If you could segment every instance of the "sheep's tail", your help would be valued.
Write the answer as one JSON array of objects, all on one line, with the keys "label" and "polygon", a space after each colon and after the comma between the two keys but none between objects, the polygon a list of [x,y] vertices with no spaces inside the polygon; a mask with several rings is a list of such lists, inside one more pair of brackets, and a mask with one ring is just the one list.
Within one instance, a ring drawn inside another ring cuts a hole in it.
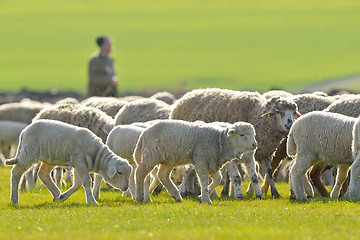
[{"label": "sheep's tail", "polygon": [[8,165],[13,165],[18,163],[18,159],[15,157],[10,159],[9,159],[5,161],[5,164]]},{"label": "sheep's tail", "polygon": [[134,160],[137,165],[141,163],[142,159],[142,151],[143,143],[143,139],[141,136],[138,141],[134,150],[134,154],[133,155]]},{"label": "sheep's tail", "polygon": [[287,155],[290,156],[295,156],[297,151],[296,145],[294,141],[293,132],[293,128],[291,128],[289,135],[288,133],[287,144]]}]

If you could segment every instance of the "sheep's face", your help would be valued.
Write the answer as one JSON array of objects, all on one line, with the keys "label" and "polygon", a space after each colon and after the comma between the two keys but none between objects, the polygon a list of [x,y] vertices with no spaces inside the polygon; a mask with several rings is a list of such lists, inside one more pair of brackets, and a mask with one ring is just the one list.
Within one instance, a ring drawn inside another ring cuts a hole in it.
[{"label": "sheep's face", "polygon": [[178,186],[182,183],[182,179],[185,171],[185,167],[183,166],[177,166],[179,167],[174,167],[172,171],[170,177],[171,175],[171,179],[174,183],[174,184]]},{"label": "sheep's face", "polygon": [[125,191],[128,189],[129,180],[132,169],[131,165],[129,164],[127,160],[121,158],[116,156],[117,160],[112,160],[108,166],[108,170],[104,177],[105,181],[115,188]]},{"label": "sheep's face", "polygon": [[268,117],[270,121],[274,122],[275,127],[276,125],[276,130],[287,133],[290,129],[295,120],[300,116],[300,115],[297,110],[297,106],[294,102],[287,99],[283,99],[278,97],[273,97],[275,98],[270,99],[267,104],[267,112],[262,115],[262,117]]},{"label": "sheep's face", "polygon": [[257,147],[257,143],[255,137],[255,132],[254,128],[251,124],[243,122],[239,122],[232,125],[227,128],[227,137],[230,144],[230,146],[233,152],[233,156],[238,158],[245,152],[251,151],[256,149]]}]

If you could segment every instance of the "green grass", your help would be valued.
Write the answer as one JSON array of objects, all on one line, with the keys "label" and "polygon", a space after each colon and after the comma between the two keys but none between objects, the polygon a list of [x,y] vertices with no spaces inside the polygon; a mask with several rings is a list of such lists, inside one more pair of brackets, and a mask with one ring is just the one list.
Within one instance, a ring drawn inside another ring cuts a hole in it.
[{"label": "green grass", "polygon": [[[106,187],[102,187],[101,198],[98,206],[86,206],[84,190],[80,190],[63,203],[54,203],[50,194],[46,189],[36,189],[32,193],[21,192],[18,206],[11,205],[9,198],[9,186],[10,168],[0,168],[0,175],[0,238],[13,239],[36,239],[40,238],[53,239],[167,239],[310,239],[358,239],[360,232],[359,223],[360,204],[339,200],[332,201],[317,197],[308,204],[293,202],[288,200],[289,185],[284,183],[276,183],[283,198],[279,199],[273,199],[268,196],[262,202],[246,195],[246,200],[240,201],[231,198],[213,199],[213,205],[200,204],[194,199],[186,199],[181,203],[177,203],[164,191],[158,196],[152,196],[153,203],[138,204],[129,197],[122,197],[120,192],[112,190]],[[247,184],[243,183],[244,191]]]},{"label": "green grass", "polygon": [[288,1],[283,0],[265,1],[261,0],[249,1],[191,0],[171,1],[160,0],[150,1],[109,1],[67,0],[61,1],[47,0],[0,0],[0,27],[1,31],[0,46],[0,90],[18,90],[23,87],[36,90],[57,89],[85,92],[87,81],[87,62],[91,54],[97,50],[93,39],[100,34],[108,34],[114,39],[115,47],[113,54],[116,69],[120,80],[119,91],[130,91],[146,89],[159,90],[179,90],[203,87],[215,87],[264,90],[275,87],[293,90],[314,82],[332,78],[338,78],[359,73],[358,55],[360,48],[360,2],[352,0]]}]

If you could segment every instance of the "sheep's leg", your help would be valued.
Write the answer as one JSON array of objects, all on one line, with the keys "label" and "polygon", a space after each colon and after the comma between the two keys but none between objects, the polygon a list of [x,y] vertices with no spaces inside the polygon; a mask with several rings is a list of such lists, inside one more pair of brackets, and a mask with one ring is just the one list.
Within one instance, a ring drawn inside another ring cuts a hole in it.
[{"label": "sheep's leg", "polygon": [[132,164],[133,169],[130,175],[129,182],[129,188],[131,195],[134,200],[135,197],[135,174],[136,166],[137,166],[136,164]]},{"label": "sheep's leg", "polygon": [[40,171],[41,162],[36,163],[33,167],[33,174],[34,188],[37,182],[38,176],[39,169]]},{"label": "sheep's leg", "polygon": [[307,197],[310,198],[314,197],[314,193],[313,188],[306,175],[305,176],[303,179],[303,184],[305,192]]},{"label": "sheep's leg", "polygon": [[[157,186],[158,186],[160,182],[158,177],[157,174],[159,173],[156,173],[154,174],[153,175],[154,178],[150,185],[149,191],[151,195],[156,187]],[[159,170],[160,172],[160,169]]]},{"label": "sheep's leg", "polygon": [[264,183],[261,188],[261,189],[265,191],[262,192],[266,194],[265,190],[267,190],[266,188],[266,184],[267,180],[266,180],[267,178],[271,189],[271,193],[273,197],[277,198],[281,196],[280,195],[277,190],[275,186],[275,182],[272,176],[271,162],[269,159],[265,159],[263,162],[265,168],[266,174]]},{"label": "sheep's leg", "polygon": [[98,204],[93,195],[92,188],[92,183],[91,178],[89,173],[88,173],[86,168],[80,168],[80,170],[77,168],[74,170],[77,171],[85,191],[86,199],[87,204]]},{"label": "sheep's leg", "polygon": [[359,154],[351,166],[350,177],[350,181],[347,192],[345,195],[348,198],[355,200],[360,200],[360,194],[359,190],[360,182],[360,156]]},{"label": "sheep's leg", "polygon": [[195,169],[192,167],[188,167],[190,168],[186,170],[183,177],[182,183],[180,187],[180,190],[181,196],[185,197],[195,195],[195,184],[196,176]]},{"label": "sheep's leg", "polygon": [[296,199],[300,201],[304,201],[306,200],[306,196],[304,190],[303,184],[303,180],[308,169],[312,166],[312,162],[310,157],[303,157],[298,155],[300,154],[297,154],[294,162],[291,168],[290,173],[291,189],[294,191]]},{"label": "sheep's leg", "polygon": [[32,166],[32,167],[28,169],[25,173],[25,177],[27,184],[27,190],[30,192],[34,187],[35,189],[35,184],[34,169],[35,166]]},{"label": "sheep's leg", "polygon": [[201,188],[201,193],[200,198],[202,203],[212,204],[211,200],[210,199],[208,183],[209,183],[209,172],[205,167],[201,166],[199,167],[195,166],[196,171],[200,182]]},{"label": "sheep's leg", "polygon": [[80,177],[77,173],[78,172],[74,171],[74,184],[65,192],[60,194],[58,197],[54,198],[54,202],[55,201],[61,202],[66,200],[75,192],[82,186],[81,182]]},{"label": "sheep's leg", "polygon": [[66,183],[70,183],[71,184],[73,183],[72,178],[73,172],[73,168],[71,167],[67,167],[66,170],[66,174],[65,179]]},{"label": "sheep's leg", "polygon": [[144,184],[144,202],[151,202],[150,195],[150,182],[151,178],[149,173],[145,179]]},{"label": "sheep's leg", "polygon": [[11,175],[11,191],[10,198],[12,203],[17,204],[18,202],[19,194],[18,189],[19,191],[19,184],[21,177],[23,174],[30,166],[26,165],[23,165],[18,163],[12,168]]},{"label": "sheep's leg", "polygon": [[100,192],[101,184],[103,183],[103,179],[101,175],[97,174],[95,174],[94,181],[93,190],[93,194],[96,199],[100,199]]},{"label": "sheep's leg", "polygon": [[309,176],[311,181],[314,185],[317,190],[322,197],[326,197],[329,198],[330,196],[327,190],[321,180],[321,175],[322,171],[325,166],[325,164],[323,163],[318,163],[312,167],[308,173]]},{"label": "sheep's leg", "polygon": [[136,189],[135,196],[135,200],[139,202],[140,203],[144,201],[144,189],[145,185],[144,183],[146,176],[148,176],[150,172],[155,166],[157,164],[151,165],[153,164],[144,163],[144,161],[142,161],[138,166],[136,169],[135,174],[135,181]]},{"label": "sheep's leg", "polygon": [[224,168],[223,175],[222,173],[224,182],[222,193],[221,191],[221,196],[229,196],[230,179],[228,172],[226,169],[225,164]]},{"label": "sheep's leg", "polygon": [[347,175],[347,176],[341,187],[340,193],[340,197],[343,197],[347,191],[347,190],[349,186],[350,181],[351,169],[349,169]]},{"label": "sheep's leg", "polygon": [[[222,176],[219,170],[217,171],[213,171],[209,172],[210,176],[212,177],[212,181],[210,185],[209,186],[209,193],[210,195],[217,190],[216,189],[216,188],[219,184],[222,178]],[[217,193],[216,195],[218,196]]]},{"label": "sheep's leg", "polygon": [[[250,181],[250,183],[252,188],[255,193],[255,197],[259,199],[264,199],[264,197],[260,189],[258,178],[256,171],[256,167],[255,160],[252,158],[248,158],[250,159],[245,159],[244,164],[248,175],[249,175],[251,183]],[[248,193],[250,192],[248,187]]]},{"label": "sheep's leg", "polygon": [[[228,174],[230,179],[234,194],[236,199],[244,199],[244,196],[241,189],[241,177],[238,169],[238,165],[236,160],[234,160],[229,162],[224,166],[227,171]],[[225,189],[225,186],[224,187]]]},{"label": "sheep's leg", "polygon": [[49,165],[44,163],[42,163],[38,174],[40,179],[44,184],[53,196],[55,198],[59,196],[61,192],[60,190],[55,184],[52,179],[50,175],[51,172],[54,167],[53,165]]},{"label": "sheep's leg", "polygon": [[176,202],[181,202],[182,200],[180,193],[178,189],[175,184],[174,184],[170,178],[170,174],[174,166],[166,164],[161,164],[158,171],[158,177],[160,181],[167,190],[172,197],[173,197]]},{"label": "sheep's leg", "polygon": [[57,186],[61,189],[62,187],[62,182],[63,172],[63,168],[58,166],[53,169],[53,177],[55,181],[54,181]]},{"label": "sheep's leg", "polygon": [[338,166],[338,170],[336,178],[336,181],[330,194],[331,199],[338,198],[340,193],[340,189],[342,184],[346,178],[348,169],[349,169],[350,165],[346,164],[342,164]]}]

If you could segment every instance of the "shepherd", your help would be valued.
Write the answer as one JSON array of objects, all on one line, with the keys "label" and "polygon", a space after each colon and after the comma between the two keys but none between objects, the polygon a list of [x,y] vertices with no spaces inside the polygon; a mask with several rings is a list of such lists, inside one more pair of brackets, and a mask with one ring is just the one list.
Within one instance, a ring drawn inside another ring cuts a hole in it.
[{"label": "shepherd", "polygon": [[99,48],[99,52],[96,56],[92,57],[89,63],[89,72],[88,91],[87,96],[104,96],[102,97],[111,96],[117,96],[117,83],[118,79],[115,73],[113,63],[113,59],[109,55],[112,50],[112,43],[111,39],[107,36],[101,36],[96,39],[96,43]]}]

